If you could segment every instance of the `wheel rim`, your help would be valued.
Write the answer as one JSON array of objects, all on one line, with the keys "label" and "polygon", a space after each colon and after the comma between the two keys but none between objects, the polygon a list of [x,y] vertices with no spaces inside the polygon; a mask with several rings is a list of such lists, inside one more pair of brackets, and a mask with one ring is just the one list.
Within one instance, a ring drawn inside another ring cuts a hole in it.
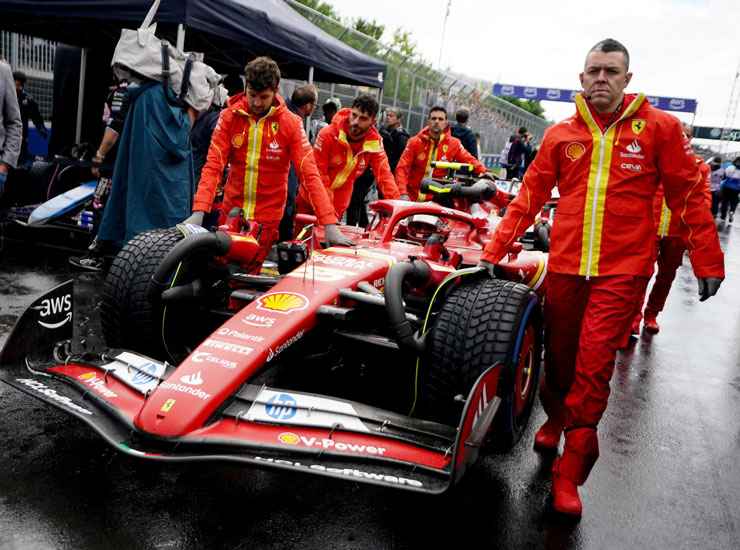
[{"label": "wheel rim", "polygon": [[523,337],[517,364],[515,376],[514,397],[515,401],[514,412],[516,418],[526,411],[526,410],[533,387],[533,382],[535,365],[534,348],[534,329],[530,324],[527,328]]}]

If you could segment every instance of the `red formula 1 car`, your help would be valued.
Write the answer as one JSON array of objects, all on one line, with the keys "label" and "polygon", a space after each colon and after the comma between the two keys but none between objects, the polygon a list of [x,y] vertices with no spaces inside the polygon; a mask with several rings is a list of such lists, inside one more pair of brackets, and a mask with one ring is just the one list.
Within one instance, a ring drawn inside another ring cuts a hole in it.
[{"label": "red formula 1 car", "polygon": [[237,211],[214,233],[188,227],[145,233],[132,240],[116,258],[106,281],[102,313],[109,350],[86,350],[72,336],[73,290],[69,281],[36,300],[21,317],[0,355],[0,380],[82,420],[123,453],[160,461],[233,461],[318,474],[430,493],[441,493],[456,483],[481,452],[513,446],[526,428],[535,396],[542,352],[540,286],[545,275],[546,254],[518,249],[496,267],[497,279],[475,267],[488,233],[488,220],[466,212],[472,204],[496,200],[496,186],[483,180],[470,185],[426,181],[422,190],[453,205],[382,200],[370,205],[375,215],[368,229],[342,228],[357,244],[352,248],[318,248],[322,234],[305,227],[307,238],[278,246],[279,276],[248,275],[257,228],[248,226]]}]

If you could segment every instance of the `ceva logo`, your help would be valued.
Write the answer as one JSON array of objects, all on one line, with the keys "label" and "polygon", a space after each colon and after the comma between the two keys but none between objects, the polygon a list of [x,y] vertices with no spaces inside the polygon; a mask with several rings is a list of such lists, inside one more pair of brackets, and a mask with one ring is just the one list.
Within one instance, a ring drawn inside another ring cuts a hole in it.
[{"label": "ceva logo", "polygon": [[685,100],[677,98],[674,98],[669,101],[669,106],[673,109],[684,109],[686,105],[686,104]]}]

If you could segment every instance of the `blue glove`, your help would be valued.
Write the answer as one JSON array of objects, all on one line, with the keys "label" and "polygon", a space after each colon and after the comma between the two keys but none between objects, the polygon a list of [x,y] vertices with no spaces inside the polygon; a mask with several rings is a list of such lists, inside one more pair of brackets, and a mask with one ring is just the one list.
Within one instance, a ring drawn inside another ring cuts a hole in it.
[{"label": "blue glove", "polygon": [[0,196],[2,196],[4,192],[5,185],[7,178],[7,173],[3,172],[0,172]]}]

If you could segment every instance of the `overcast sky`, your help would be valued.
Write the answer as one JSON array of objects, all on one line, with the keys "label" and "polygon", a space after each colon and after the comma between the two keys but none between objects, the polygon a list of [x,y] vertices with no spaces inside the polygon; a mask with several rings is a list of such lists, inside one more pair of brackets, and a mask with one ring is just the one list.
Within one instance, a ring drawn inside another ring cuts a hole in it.
[{"label": "overcast sky", "polygon": [[[698,99],[695,125],[722,126],[725,122],[733,80],[740,61],[740,0],[643,0],[639,2],[589,2],[569,0],[522,0],[516,1],[452,0],[444,41],[442,66],[466,74],[495,82],[557,88],[580,88],[578,77],[587,50],[600,39],[611,37],[623,42],[630,52],[633,78],[628,91],[665,96]],[[389,40],[392,29],[400,27],[410,31],[424,56],[436,66],[439,57],[443,20],[448,0],[328,0],[342,16],[373,18],[386,25],[385,39]],[[560,120],[573,113],[573,104],[543,102],[548,119]],[[691,116],[681,114],[679,118],[690,121]],[[740,126],[739,116],[733,127]]]}]

